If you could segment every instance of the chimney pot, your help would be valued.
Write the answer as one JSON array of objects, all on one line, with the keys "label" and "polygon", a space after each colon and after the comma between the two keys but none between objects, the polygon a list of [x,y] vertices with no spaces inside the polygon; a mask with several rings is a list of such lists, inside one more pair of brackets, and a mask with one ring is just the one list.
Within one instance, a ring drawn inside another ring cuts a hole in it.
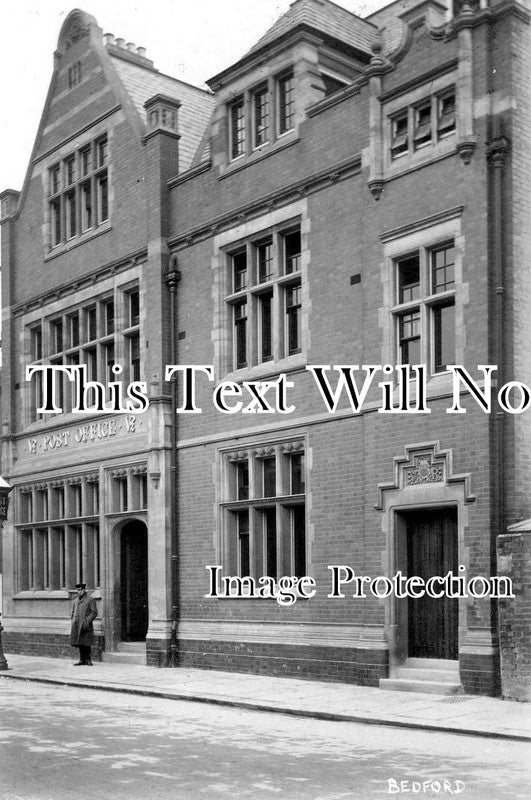
[{"label": "chimney pot", "polygon": [[142,57],[146,57],[146,48],[142,47],[138,47],[136,52],[137,52],[138,55]]},{"label": "chimney pot", "polygon": [[135,44],[131,42],[128,42],[126,45],[127,50],[131,52],[134,52],[135,50]]},{"label": "chimney pot", "polygon": [[125,40],[122,38],[116,38],[115,43],[115,45],[121,48],[125,48],[124,47]]},{"label": "chimney pot", "polygon": [[107,45],[110,44],[114,44],[114,35],[111,33],[106,33],[105,35],[104,33],[105,42]]}]

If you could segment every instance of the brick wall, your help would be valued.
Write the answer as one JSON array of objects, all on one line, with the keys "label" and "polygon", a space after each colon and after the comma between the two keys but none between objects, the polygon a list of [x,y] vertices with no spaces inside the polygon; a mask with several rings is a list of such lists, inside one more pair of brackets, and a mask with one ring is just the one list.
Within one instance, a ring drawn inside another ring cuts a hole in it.
[{"label": "brick wall", "polygon": [[[78,657],[78,649],[71,646],[68,635],[26,633],[4,630],[2,634],[3,649],[6,654],[12,653],[57,658],[73,659]],[[104,636],[94,636],[92,647],[92,661],[102,661],[102,653],[105,649]]]},{"label": "brick wall", "polygon": [[499,630],[501,665],[501,678],[502,696],[507,699],[520,700],[531,700],[531,640],[529,634],[529,622],[531,611],[531,519],[509,529],[509,533],[498,537],[498,574],[511,578],[513,585],[514,599],[498,600],[499,616]]}]

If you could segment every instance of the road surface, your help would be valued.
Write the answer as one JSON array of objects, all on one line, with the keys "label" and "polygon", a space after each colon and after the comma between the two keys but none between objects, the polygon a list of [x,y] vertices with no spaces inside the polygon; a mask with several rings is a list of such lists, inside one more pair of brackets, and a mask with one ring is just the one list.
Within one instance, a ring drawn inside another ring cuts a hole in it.
[{"label": "road surface", "polygon": [[209,705],[18,681],[0,678],[0,799],[7,800],[206,800],[251,798],[255,800],[371,800],[375,798],[459,798],[466,800],[517,800],[529,797],[531,747],[525,743],[341,722],[323,721]]}]

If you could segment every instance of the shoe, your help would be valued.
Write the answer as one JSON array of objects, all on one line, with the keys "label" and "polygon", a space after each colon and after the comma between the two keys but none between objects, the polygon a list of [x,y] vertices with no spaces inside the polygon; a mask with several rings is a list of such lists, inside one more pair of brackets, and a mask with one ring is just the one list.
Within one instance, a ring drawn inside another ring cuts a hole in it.
[{"label": "shoe", "polygon": [[93,664],[91,660],[88,660],[86,663],[87,666],[93,666]]},{"label": "shoe", "polygon": [[82,661],[79,661],[73,664],[73,666],[87,665],[86,664],[86,662]]}]

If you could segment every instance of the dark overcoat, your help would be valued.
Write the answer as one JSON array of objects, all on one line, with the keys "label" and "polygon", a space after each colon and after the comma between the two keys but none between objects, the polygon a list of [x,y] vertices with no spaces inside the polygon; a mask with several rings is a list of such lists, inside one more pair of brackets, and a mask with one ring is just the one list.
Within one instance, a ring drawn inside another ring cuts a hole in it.
[{"label": "dark overcoat", "polygon": [[91,646],[93,635],[93,621],[97,616],[97,608],[96,601],[86,593],[82,598],[78,597],[74,599],[71,616],[71,631],[70,644],[73,646]]}]

